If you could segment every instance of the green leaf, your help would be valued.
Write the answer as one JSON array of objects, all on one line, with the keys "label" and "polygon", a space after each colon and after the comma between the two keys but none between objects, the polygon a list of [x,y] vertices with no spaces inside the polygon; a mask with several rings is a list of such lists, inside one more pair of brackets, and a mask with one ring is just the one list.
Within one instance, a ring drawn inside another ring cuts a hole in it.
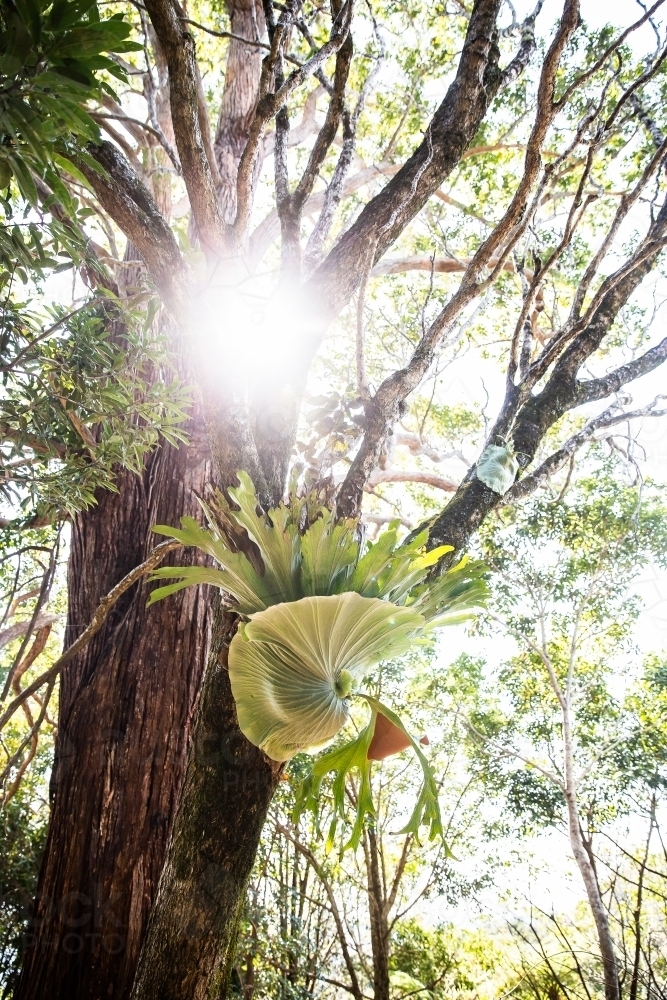
[{"label": "green leaf", "polygon": [[353,520],[335,522],[333,512],[323,508],[321,516],[317,518],[304,534],[301,541],[302,560],[301,573],[302,588],[305,595],[324,595],[334,593],[335,589],[342,590],[357,559],[359,548],[359,544],[357,536],[358,522]]},{"label": "green leaf", "polygon": [[[159,525],[152,528],[156,533],[177,539],[185,545],[193,545],[214,558],[222,566],[217,586],[231,594],[237,600],[239,613],[247,615],[262,610],[281,600],[281,595],[270,589],[269,582],[259,575],[245,555],[239,552],[232,552],[219,537],[202,528],[193,518],[185,517],[181,519],[182,528],[178,529]],[[180,567],[162,567],[158,572],[163,578],[166,570],[173,569],[173,577],[182,576]]]},{"label": "green leaf", "polygon": [[471,617],[474,609],[484,608],[488,600],[489,591],[487,582],[488,568],[482,561],[472,561],[466,556],[458,564],[434,579],[415,588],[412,601],[409,606],[423,614],[431,629],[456,624]]},{"label": "green leaf", "polygon": [[264,513],[257,514],[258,501],[252,481],[245,472],[240,471],[236,474],[240,482],[240,487],[229,489],[229,493],[240,507],[240,511],[230,510],[231,515],[238,524],[245,528],[251,539],[258,545],[265,567],[267,576],[282,595],[282,600],[296,600],[301,596],[297,572],[300,562],[300,543],[298,529],[291,521],[289,509],[284,507],[271,510],[272,525]]},{"label": "green leaf", "polygon": [[397,527],[400,522],[392,522],[387,529],[380,534],[376,542],[370,545],[367,551],[359,561],[348,583],[350,589],[369,597],[378,596],[380,589],[379,578],[389,561],[397,542]]},{"label": "green leaf", "polygon": [[399,832],[403,834],[412,833],[418,841],[420,827],[425,824],[429,829],[429,840],[433,840],[438,836],[444,837],[444,833],[440,811],[437,787],[432,769],[419,744],[405,727],[397,714],[369,695],[362,695],[376,713],[381,713],[403,732],[409,740],[422,768],[424,781],[415,806],[406,826]]},{"label": "green leaf", "polygon": [[338,685],[343,671],[357,679],[382,659],[399,655],[407,650],[424,626],[424,618],[410,610],[348,592],[341,595],[308,597],[296,602],[282,603],[254,615],[232,640],[229,656],[229,674],[241,729],[249,740],[275,760],[287,760],[299,751],[325,743],[338,732],[347,719],[346,686]]},{"label": "green leaf", "polygon": [[[360,842],[365,822],[376,817],[376,812],[372,797],[371,774],[373,762],[367,758],[375,730],[378,715],[383,715],[404,733],[416,755],[422,769],[423,783],[408,822],[400,833],[412,833],[418,843],[421,826],[427,826],[429,840],[444,836],[436,783],[432,769],[419,744],[406,729],[398,715],[370,695],[360,694],[371,709],[371,719],[357,737],[342,746],[328,751],[314,761],[310,774],[302,782],[294,809],[293,820],[296,825],[305,810],[311,811],[317,819],[322,782],[329,773],[335,776],[332,784],[333,814],[326,842],[327,852],[333,846],[339,824],[345,826],[347,817],[347,803],[345,789],[347,778],[353,770],[357,772],[357,798],[354,822],[349,839],[343,842],[340,851],[341,855],[348,849],[356,850]],[[452,854],[445,844],[447,857]]]},{"label": "green leaf", "polygon": [[222,571],[204,567],[161,567],[150,574],[149,579],[153,580],[178,577],[180,578],[178,582],[155,589],[151,593],[146,606],[153,605],[158,601],[189,586],[205,584],[209,584],[224,589],[226,582]]},{"label": "green leaf", "polygon": [[506,446],[498,446],[491,444],[484,450],[477,463],[475,470],[476,477],[492,490],[502,496],[509,490],[515,481],[518,470],[518,464],[512,451]]},{"label": "green leaf", "polygon": [[304,811],[308,810],[318,817],[319,799],[324,778],[329,774],[335,774],[332,786],[333,814],[326,841],[325,848],[327,852],[333,847],[339,823],[346,824],[346,807],[345,784],[349,773],[354,769],[358,774],[357,803],[353,828],[349,840],[341,845],[340,855],[350,848],[354,850],[358,847],[367,816],[374,820],[376,815],[370,779],[372,763],[368,758],[368,750],[373,737],[377,713],[373,710],[370,722],[355,739],[322,755],[313,764],[311,772],[302,782],[293,813],[293,822],[297,824]]}]

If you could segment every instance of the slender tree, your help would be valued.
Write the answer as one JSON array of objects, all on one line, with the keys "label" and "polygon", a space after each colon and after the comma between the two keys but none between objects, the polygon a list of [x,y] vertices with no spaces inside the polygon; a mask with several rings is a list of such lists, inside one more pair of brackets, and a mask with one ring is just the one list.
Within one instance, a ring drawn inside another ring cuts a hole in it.
[{"label": "slender tree", "polygon": [[[487,745],[499,756],[523,761],[530,767],[513,775],[516,783],[512,793],[519,811],[541,813],[548,823],[562,821],[585,891],[595,928],[606,1000],[621,1000],[623,981],[613,917],[613,894],[604,883],[596,836],[610,813],[622,814],[636,797],[652,800],[651,813],[655,812],[655,788],[661,785],[663,735],[659,727],[645,729],[631,697],[630,712],[612,692],[611,669],[615,657],[627,656],[641,605],[627,590],[634,577],[651,558],[660,566],[665,562],[664,504],[661,495],[618,484],[600,469],[596,480],[581,480],[564,499],[536,518],[535,499],[503,531],[485,532],[490,561],[497,571],[499,612],[520,653],[500,672],[517,712],[497,745],[492,738]],[[469,724],[473,741],[485,739],[473,723]],[[560,718],[554,725],[554,709]]]}]

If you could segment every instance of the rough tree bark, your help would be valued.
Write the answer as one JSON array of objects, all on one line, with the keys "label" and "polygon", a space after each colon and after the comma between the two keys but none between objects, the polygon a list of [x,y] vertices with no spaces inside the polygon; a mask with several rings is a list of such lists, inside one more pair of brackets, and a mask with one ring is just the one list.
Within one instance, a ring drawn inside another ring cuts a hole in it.
[{"label": "rough tree bark", "polygon": [[[219,202],[224,221],[232,224],[236,215],[236,179],[240,160],[248,138],[249,131],[256,109],[263,51],[258,47],[246,45],[234,38],[230,43],[226,64],[225,85],[220,107],[214,143],[214,153],[219,175]],[[265,25],[262,4],[256,0],[227,0],[226,6],[230,17],[231,32],[238,37],[258,42],[265,36]]]},{"label": "rough tree bark", "polygon": [[[131,590],[97,637],[63,672],[55,766],[51,783],[52,813],[18,997],[27,1000],[89,1000],[94,997],[126,1000],[132,987],[145,931],[163,865],[169,835],[184,776],[195,705],[209,653],[213,609],[205,593],[186,593],[182,599],[146,609],[148,588],[145,582]],[[201,407],[196,407],[186,428],[191,442],[176,449],[166,445],[150,456],[142,476],[121,472],[116,493],[100,493],[97,506],[75,518],[68,581],[69,609],[67,644],[85,627],[100,597],[144,557],[156,541],[150,530],[155,523],[175,524],[185,514],[200,516],[196,497],[214,477]],[[235,116],[252,114],[260,71],[255,49],[232,42],[223,104],[228,108],[228,134],[222,129],[216,138],[216,154],[230,169],[220,171],[218,194],[222,204],[234,197],[236,168],[244,140],[245,128],[235,125]],[[159,75],[153,96],[160,125],[171,144],[175,140],[169,111],[167,66],[157,38],[150,32]],[[153,180],[155,200],[165,219],[170,218],[171,187],[158,172]],[[250,16],[247,0],[238,0],[242,18]],[[159,161],[167,156],[161,148],[152,149]],[[259,31],[263,31],[263,14],[258,10]],[[245,22],[237,26],[241,35],[248,29]],[[234,2],[228,4],[234,24]]]},{"label": "rough tree bark", "polygon": [[[186,591],[180,600],[146,609],[148,586],[142,581],[121,600],[98,635],[63,671],[54,769],[51,784],[51,820],[25,962],[17,996],[23,1000],[128,997],[158,880],[185,767],[192,726],[192,714],[208,651],[211,621],[211,607],[206,592]],[[134,566],[142,561],[154,543],[150,530],[153,523],[172,523],[186,511],[197,517],[195,491],[201,491],[211,475],[208,442],[193,423],[189,447],[162,447],[150,457],[144,474],[120,473],[118,494],[100,493],[97,506],[76,518],[72,527],[67,645],[84,629],[101,597]]]},{"label": "rough tree bark", "polygon": [[[238,916],[266,814],[279,776],[279,769],[248,744],[239,732],[224,669],[226,649],[232,633],[219,621],[219,642],[204,680],[200,711],[195,728],[195,748],[205,742],[212,727],[223,750],[211,762],[192,752],[172,840],[149,925],[132,996],[134,1000],[186,1000],[224,995],[231,966]],[[437,115],[438,126],[398,176],[406,201],[398,224],[391,218],[386,197],[381,198],[374,224],[387,234],[385,248],[421,207],[471,141],[499,85],[498,54],[493,39],[498,0],[481,0],[475,7],[457,77]],[[263,396],[259,416],[268,411],[271,419],[257,419],[249,424],[213,400],[209,408],[213,454],[219,483],[230,484],[238,467],[258,474],[268,500],[276,503],[283,493],[295,428],[279,405],[275,414]],[[341,258],[322,273],[328,275],[327,298],[341,295],[341,283],[348,272]],[[455,141],[441,128],[458,107],[462,118]],[[368,231],[357,228],[352,246],[368,248]],[[205,373],[201,386],[205,398],[209,395]],[[368,214],[363,226],[370,226],[372,213]],[[291,396],[298,400],[301,396],[292,387]]]},{"label": "rough tree bark", "polygon": [[[178,817],[151,917],[151,927],[142,950],[133,998],[156,997],[172,1000],[196,1000],[225,996],[234,956],[237,932],[246,886],[269,805],[283,769],[246,740],[238,728],[227,668],[228,645],[236,629],[236,616],[223,613],[217,617],[210,662],[198,712],[195,743],[189,762]],[[202,808],[206,809],[208,824],[201,825]]]}]

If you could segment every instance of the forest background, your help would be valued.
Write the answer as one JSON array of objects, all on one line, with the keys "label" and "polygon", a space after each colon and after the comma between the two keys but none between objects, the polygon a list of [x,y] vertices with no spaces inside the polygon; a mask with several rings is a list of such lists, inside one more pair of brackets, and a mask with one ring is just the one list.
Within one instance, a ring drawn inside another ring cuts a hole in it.
[{"label": "forest background", "polygon": [[[328,849],[310,817],[293,824],[294,799],[308,760],[296,757],[278,784],[251,876],[232,965],[231,991],[246,997],[454,997],[667,996],[665,786],[667,755],[667,497],[667,430],[660,367],[605,400],[564,415],[541,442],[538,461],[568,445],[530,491],[519,491],[493,514],[467,548],[490,565],[492,591],[488,612],[380,672],[376,693],[400,708],[412,731],[428,735],[446,823],[446,846],[398,835],[416,780],[405,755],[385,760],[373,779],[378,812],[355,853]],[[2,225],[3,365],[2,657],[5,706],[21,700],[2,733],[0,980],[5,996],[20,996],[19,974],[34,927],[30,920],[49,820],[54,747],[63,698],[54,672],[65,635],[68,560],[72,568],[72,524],[94,504],[99,511],[124,477],[136,479],[158,449],[201,450],[188,424],[194,392],[175,364],[151,278],[134,247],[97,199],[85,144],[106,136],[151,183],[189,265],[201,269],[201,252],[164,106],[166,68],[143,6],[99,4],[101,18],[123,12],[127,24],[87,43],[88,67],[74,66],[59,96],[70,110],[42,107],[43,134],[31,142],[29,121],[16,145],[5,122]],[[399,409],[392,433],[366,479],[362,516],[371,539],[397,518],[404,533],[437,513],[476,461],[503,398],[510,331],[525,303],[533,345],[547,346],[617,208],[664,145],[664,22],[659,9],[624,41],[591,92],[577,98],[545,140],[561,153],[586,115],[612,104],[642,73],[649,77],[597,144],[584,134],[599,161],[589,169],[584,155],[563,159],[508,261],[440,343],[424,378]],[[543,56],[557,28],[558,4],[539,5],[530,60],[495,103],[455,171],[383,260],[376,264],[325,340],[311,371],[291,462],[305,484],[344,480],[365,429],[364,405],[390,372],[401,369],[511,197],[523,161]],[[304,228],[312,232],[342,148],[350,162],[335,238],[417,143],[451,81],[473,5],[413,3],[358,8],[356,45],[361,57],[345,122],[320,173]],[[663,338],[664,265],[660,262],[615,318],[611,335],[586,368],[589,378],[633,362]],[[260,356],[247,352],[243,334],[257,307],[231,297],[223,305],[232,333],[220,339],[216,311],[199,313],[206,363],[214,374],[228,365],[276,366],[286,332],[302,323],[291,304],[278,306]],[[582,19],[563,59],[562,86],[646,13],[640,4],[582,4]],[[189,5],[202,70],[202,98],[214,120],[236,27],[220,4]],[[262,301],[280,264],[275,244],[281,222],[273,208],[275,135],[268,131],[252,212],[263,260],[255,294]],[[612,235],[604,275],[635,251],[665,197],[661,158]],[[323,72],[291,98],[290,170],[302,171],[326,112],[328,78]],[[585,858],[577,862],[567,808],[563,713],[557,681],[570,673],[577,764],[576,817]],[[89,902],[77,911],[62,907],[64,951],[87,962]],[[498,17],[507,53],[527,38],[531,10],[506,4]],[[4,78],[31,41],[13,35],[5,11]],[[110,962],[127,951],[124,926],[98,935]],[[600,921],[606,925],[618,972],[618,993],[610,993]],[[102,773],[123,735],[108,731],[96,751]],[[69,606],[69,626],[85,627],[93,607]],[[561,260],[538,288],[532,282],[556,248]],[[64,4],[73,17],[89,17],[90,4]],[[210,624],[201,606],[192,614],[203,634]],[[346,792],[353,810],[357,788],[351,779]],[[317,4],[307,15],[321,34]],[[599,894],[586,890],[591,871]],[[185,506],[169,510],[175,525]]]}]

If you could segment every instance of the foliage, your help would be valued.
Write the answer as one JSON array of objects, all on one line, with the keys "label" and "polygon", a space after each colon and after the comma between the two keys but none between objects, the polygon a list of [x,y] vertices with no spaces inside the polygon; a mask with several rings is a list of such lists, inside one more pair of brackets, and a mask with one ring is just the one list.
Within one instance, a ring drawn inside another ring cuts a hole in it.
[{"label": "foliage", "polygon": [[[102,19],[95,0],[36,2],[11,0],[0,10],[0,188],[7,190],[0,202],[6,219],[0,226],[0,372],[4,386],[0,406],[4,501],[25,519],[62,518],[93,503],[96,488],[114,488],[115,467],[124,466],[137,472],[161,435],[174,445],[185,439],[180,427],[191,396],[171,371],[164,340],[154,330],[155,305],[139,294],[130,299],[116,293],[95,253],[91,253],[83,226],[89,211],[72,191],[72,183],[84,192],[89,188],[77,165],[83,161],[98,170],[85,145],[102,141],[99,126],[87,109],[86,102],[117,98],[108,80],[127,81],[126,73],[110,54],[134,52],[142,47],[130,37],[132,27],[119,12]],[[32,305],[46,278],[72,267],[83,269],[96,292],[71,307]]]},{"label": "foliage", "polygon": [[[427,630],[468,620],[472,608],[482,606],[486,595],[483,564],[464,560],[435,579],[427,579],[431,569],[451,547],[442,546],[426,553],[427,530],[400,544],[394,523],[373,544],[362,545],[357,520],[336,521],[332,512],[317,502],[316,494],[291,495],[289,502],[262,513],[250,476],[239,470],[240,487],[228,489],[238,508],[234,510],[220,493],[212,506],[203,504],[210,526],[206,530],[190,518],[183,518],[181,530],[157,525],[154,530],[213,556],[222,570],[199,567],[161,567],[152,574],[152,579],[178,578],[178,582],[153,590],[151,601],[159,600],[189,585],[212,583],[234,600],[233,608],[250,619],[232,639],[229,656],[230,679],[242,732],[275,760],[286,760],[302,749],[319,745],[334,737],[347,720],[351,684],[381,660],[398,655]],[[358,768],[361,780],[352,835],[343,848],[358,846],[364,821],[374,815],[369,779],[371,765],[369,753],[379,713],[407,735],[399,717],[368,695],[362,695],[371,707],[371,720],[357,738],[319,759],[305,785],[296,816],[306,807],[317,813],[320,788],[324,776],[334,771],[335,811],[327,842],[332,843],[339,818],[345,817],[345,783],[349,770]],[[443,832],[433,774],[417,742],[408,736],[424,771],[424,784],[406,831],[415,833],[426,822],[431,838]]]},{"label": "foliage", "polygon": [[398,924],[395,930],[390,964],[395,982],[400,977],[400,985],[407,991],[414,990],[433,998],[477,996],[489,980],[497,977],[501,960],[500,944],[495,937],[484,931],[460,931],[450,924],[428,929],[413,917]]},{"label": "foliage", "polygon": [[[114,464],[138,470],[160,434],[177,443],[187,394],[174,378],[144,302],[102,292],[67,320],[62,310],[35,314],[15,287],[71,265],[100,274],[79,232],[86,186],[77,164],[96,170],[84,147],[101,136],[89,105],[112,97],[106,77],[123,78],[118,62],[103,53],[141,51],[132,70],[144,81],[152,141],[160,137],[154,82],[158,60],[143,17],[144,45],[128,42],[129,30],[119,14],[101,22],[96,5],[57,2],[51,7],[22,1],[2,6],[2,135],[0,176],[11,182],[0,246],[5,291],[3,430],[5,499],[25,512],[71,513],[93,501],[97,487],[113,488]],[[559,681],[567,676],[573,618],[583,621],[588,646],[579,657],[573,685],[582,766],[601,753],[584,786],[591,834],[636,806],[637,796],[664,786],[661,661],[648,663],[645,677],[625,678],[638,606],[627,594],[627,583],[649,552],[661,559],[665,517],[659,503],[619,493],[612,477],[570,491],[559,503],[529,502],[526,515],[506,509],[483,541],[498,576],[497,603],[518,650],[494,673],[464,655],[448,670],[410,687],[410,730],[419,708],[444,717],[452,739],[470,748],[469,777],[503,800],[504,816],[488,836],[517,824],[521,838],[562,819],[562,794],[537,766],[523,767],[511,753],[537,748],[536,764],[557,769],[560,732],[553,699],[535,643],[540,615],[528,606],[531,588],[552,600],[547,650]],[[611,69],[603,62],[564,105],[540,152],[548,169],[522,237],[474,312],[466,313],[437,348],[428,377],[400,407],[377,467],[383,475],[366,499],[366,513],[382,519],[389,506],[409,525],[442,504],[439,485],[419,480],[397,488],[390,473],[427,475],[442,468],[459,483],[488,430],[480,396],[470,407],[451,400],[447,370],[469,349],[484,376],[512,353],[507,332],[534,291],[522,366],[558,331],[605,227],[654,152],[629,105],[607,128],[615,103],[644,69],[643,57],[622,45]],[[214,501],[208,532],[191,521],[164,532],[213,556],[223,568],[166,569],[157,577],[177,581],[155,591],[154,600],[194,583],[211,583],[232,595],[232,608],[249,619],[232,645],[230,676],[240,650],[248,655],[247,678],[262,646],[267,676],[295,658],[312,666],[314,643],[283,643],[261,630],[288,607],[323,624],[313,609],[347,607],[350,595],[383,604],[382,614],[425,613],[432,625],[460,620],[482,592],[474,563],[430,581],[417,538],[401,546],[396,524],[363,544],[356,524],[335,523],[328,507],[308,497],[260,515],[248,488],[236,511]],[[318,362],[325,387],[311,399],[310,436],[302,449],[306,485],[344,473],[368,424],[365,391],[354,368],[358,338],[362,341],[370,390],[405,367],[426,327],[455,290],[456,277],[370,275],[357,326],[345,319]],[[372,10],[391,42],[387,69],[360,122],[354,169],[376,164],[380,184],[412,150],[440,95],[437,89],[455,65],[467,23],[466,7],[380,0]],[[396,253],[466,264],[514,194],[537,91],[537,73],[530,72],[502,91],[455,172],[396,245]],[[312,822],[315,847],[323,814],[336,826],[346,797],[359,809],[350,840],[370,851],[370,837],[381,826],[384,804],[401,782],[389,763],[372,771],[368,753],[378,717],[404,728],[374,685],[368,701],[349,720],[362,731],[318,760],[299,804],[301,830]],[[448,929],[398,922],[393,971],[414,979],[418,992],[475,989],[473,977],[448,963]],[[275,942],[270,996],[312,995],[322,963],[299,928],[285,947]],[[604,52],[614,33],[582,30],[570,47],[557,80],[558,95]],[[622,315],[592,363],[636,356],[650,324]],[[348,718],[344,705],[355,664],[330,656],[322,694],[334,709],[333,731]],[[165,151],[135,141],[127,129],[128,157],[153,193],[181,182],[154,168]],[[477,475],[501,496],[515,479],[514,458],[486,450],[477,465]],[[425,785],[405,837],[415,839],[423,817],[437,830],[434,751],[429,751]],[[205,83],[217,114],[223,65],[219,40],[202,32],[196,43],[210,70]],[[664,72],[638,87],[635,94],[663,127]],[[352,66],[352,91],[357,94],[374,51],[369,17],[361,4],[362,67]],[[515,988],[553,997],[573,982],[548,971]],[[343,231],[359,214],[360,199],[352,185],[333,233]],[[114,226],[95,203],[90,227],[106,223],[104,250],[116,258]],[[519,28],[514,23],[497,34],[504,64],[515,52]],[[220,4],[199,3],[190,15],[226,27]],[[309,29],[318,42],[326,37],[325,16],[316,4],[308,8]],[[536,465],[570,425],[565,421],[544,440]],[[330,764],[338,775],[317,802],[314,792]],[[307,36],[293,31],[294,58],[310,55]],[[587,200],[579,216],[560,211],[582,191]],[[382,664],[370,681],[382,685],[400,665]],[[311,966],[296,990],[294,969],[306,955]],[[320,178],[331,179],[338,149],[321,165]],[[57,203],[68,211],[69,222],[43,216]],[[392,690],[404,714],[408,681]],[[292,881],[295,867],[286,874],[280,892],[299,894]],[[305,92],[290,100],[290,114],[298,114]],[[468,713],[467,737],[452,720]],[[309,152],[294,147],[289,154],[301,165]],[[54,73],[63,102],[55,107],[52,90]],[[443,863],[437,876],[444,885],[452,869]],[[364,620],[342,618],[352,634]],[[303,811],[304,794],[319,816]],[[576,218],[576,236],[563,236]]]},{"label": "foliage", "polygon": [[41,752],[37,762],[15,796],[0,809],[0,842],[2,846],[0,853],[0,989],[3,997],[11,996],[17,981],[27,930],[27,924],[31,903],[36,889],[40,860],[46,837],[48,821],[48,809],[44,797],[44,777],[50,761],[50,747]]},{"label": "foliage", "polygon": [[500,446],[491,444],[484,451],[477,462],[475,474],[482,482],[495,492],[502,496],[508,491],[513,484],[518,470],[518,462],[505,445]]},{"label": "foliage", "polygon": [[353,591],[341,595],[304,598],[297,602],[282,603],[253,615],[247,625],[241,625],[231,644],[229,654],[229,673],[240,727],[250,740],[275,760],[287,760],[299,751],[323,745],[336,735],[347,720],[350,693],[361,677],[382,659],[398,655],[407,650],[424,624],[422,616],[384,601],[362,597]]},{"label": "foliage", "polygon": [[[511,969],[499,968],[501,945],[496,928],[457,932],[432,926],[445,905],[473,904],[485,887],[493,885],[496,845],[483,842],[484,784],[471,781],[457,727],[451,724],[455,714],[456,676],[443,663],[434,644],[415,647],[399,661],[384,662],[371,683],[374,693],[382,701],[401,702],[403,719],[411,731],[430,734],[429,763],[437,777],[440,806],[454,858],[439,837],[432,841],[397,830],[397,808],[408,819],[413,802],[412,779],[402,754],[391,756],[369,775],[376,813],[361,831],[360,850],[343,854],[329,850],[321,829],[332,822],[336,805],[330,791],[322,796],[319,816],[303,811],[295,825],[291,822],[311,764],[302,754],[292,759],[273,804],[251,882],[236,962],[238,990],[274,997],[337,997],[351,985],[350,971],[341,952],[345,942],[363,995],[381,995],[383,965],[395,1000],[427,985],[419,981],[432,952],[435,979],[446,969],[439,996],[458,996],[464,982],[473,982],[477,996],[489,1000],[516,982]],[[368,929],[371,911],[383,914],[387,947],[378,954]],[[359,793],[358,775],[349,773],[345,782],[345,795],[353,801]],[[375,863],[384,874],[376,881],[371,876]],[[332,900],[338,910],[339,926],[332,917]]]},{"label": "foliage", "polygon": [[7,303],[3,312],[2,371],[6,388],[0,406],[0,428],[4,439],[3,456],[5,475],[2,490],[6,500],[23,511],[70,513],[94,502],[94,492],[98,487],[114,488],[114,467],[123,466],[139,473],[147,453],[157,444],[160,435],[175,446],[185,438],[179,426],[185,419],[191,393],[177,378],[156,380],[155,374],[162,366],[167,377],[169,372],[164,344],[156,337],[140,301],[133,306],[104,294],[67,313],[61,306],[50,310],[48,326],[25,302]]},{"label": "foliage", "polygon": [[67,210],[73,207],[72,199],[60,176],[62,170],[81,179],[75,160],[79,157],[94,164],[82,146],[100,140],[99,127],[82,105],[89,98],[101,99],[104,91],[116,96],[108,84],[98,77],[102,70],[123,81],[127,78],[120,67],[104,53],[137,51],[142,46],[128,38],[132,29],[120,13],[101,20],[97,0],[8,0],[0,10],[0,188],[5,189],[13,178],[22,196],[35,207],[40,203],[33,173],[44,182]]},{"label": "foliage", "polygon": [[406,736],[422,767],[424,782],[410,818],[400,833],[411,834],[418,840],[420,826],[428,826],[430,841],[444,834],[438,799],[438,789],[433,770],[418,743],[408,732],[398,715],[368,695],[363,695],[372,710],[371,720],[357,737],[341,747],[328,751],[313,764],[311,774],[305,778],[295,806],[293,819],[297,823],[304,810],[310,810],[318,820],[319,800],[323,778],[333,772],[336,776],[332,784],[333,814],[326,842],[327,850],[333,846],[338,824],[346,822],[346,780],[356,770],[358,777],[356,817],[348,842],[343,844],[341,850],[358,848],[365,822],[377,818],[371,790],[371,757],[369,753],[377,724],[378,716],[382,715]]},{"label": "foliage", "polygon": [[[600,949],[602,930],[591,919],[596,899],[605,900],[621,974],[640,982],[665,959],[658,945],[651,960],[642,953],[643,941],[653,936],[656,897],[665,881],[660,861],[655,868],[648,860],[651,841],[659,829],[667,778],[667,716],[662,705],[661,660],[652,656],[643,670],[631,664],[640,603],[629,588],[649,559],[664,567],[667,556],[665,491],[653,485],[625,486],[602,468],[597,476],[578,480],[557,503],[539,509],[535,500],[483,531],[483,551],[495,570],[492,620],[500,622],[513,641],[515,653],[493,668],[485,685],[485,701],[467,719],[471,763],[495,798],[503,800],[507,830],[527,838],[550,826],[568,833],[591,907],[586,934],[597,934]],[[526,918],[516,920],[515,932],[529,940],[536,935],[541,949],[568,945],[584,930],[570,926],[567,916],[542,913],[536,926],[525,927]],[[578,965],[573,949],[571,959],[556,962],[560,992],[575,991],[600,975],[595,956]],[[628,851],[622,843],[639,820],[649,828],[645,848]],[[634,958],[624,934],[619,932],[633,911]],[[647,868],[658,881],[646,888]],[[577,853],[578,835],[586,847],[583,857]]]},{"label": "foliage", "polygon": [[[400,544],[397,521],[389,526],[374,543],[362,544],[357,520],[336,521],[330,509],[320,504],[314,492],[301,497],[292,492],[289,503],[258,514],[258,499],[250,477],[243,470],[237,473],[241,486],[228,490],[239,509],[232,509],[219,493],[213,505],[203,504],[210,526],[204,530],[192,518],[184,518],[182,530],[161,525],[153,530],[188,545],[194,545],[213,558],[224,568],[215,571],[196,567],[162,567],[151,576],[155,579],[179,577],[178,582],[155,590],[150,598],[157,601],[189,585],[211,583],[232,596],[234,610],[247,617],[272,605],[308,597],[355,592],[366,598],[379,598],[410,609],[422,615],[431,628],[469,619],[471,608],[482,606],[486,593],[483,564],[464,559],[451,570],[426,584],[429,571],[452,546],[441,546],[426,552],[427,530]],[[256,548],[239,549],[239,541],[246,534]]]}]

